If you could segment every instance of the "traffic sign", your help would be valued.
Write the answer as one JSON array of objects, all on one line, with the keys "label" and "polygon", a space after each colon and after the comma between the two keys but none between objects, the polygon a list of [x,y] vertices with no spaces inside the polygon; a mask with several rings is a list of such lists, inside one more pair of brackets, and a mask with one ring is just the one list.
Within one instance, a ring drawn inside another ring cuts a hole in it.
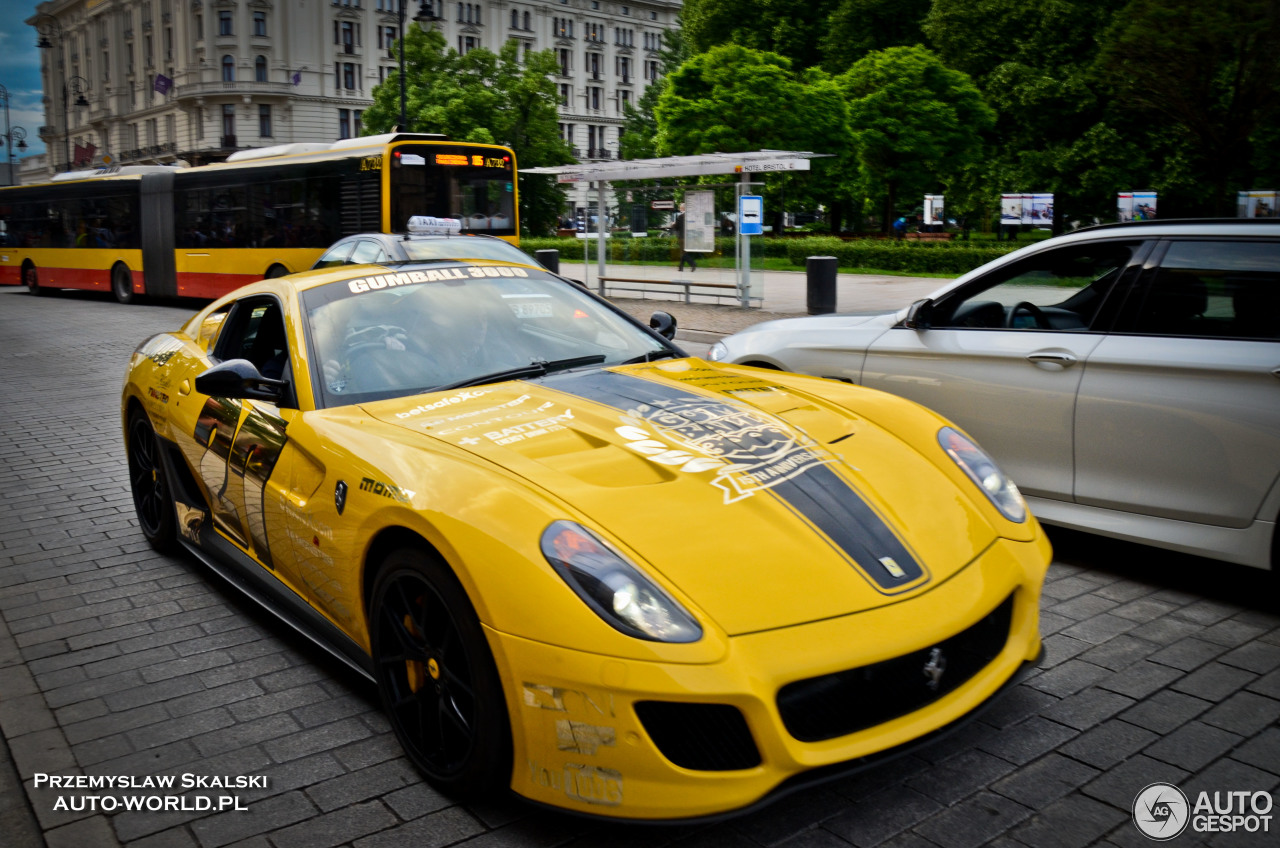
[{"label": "traffic sign", "polygon": [[739,197],[738,214],[739,232],[744,235],[759,235],[763,233],[763,196],[744,195]]}]

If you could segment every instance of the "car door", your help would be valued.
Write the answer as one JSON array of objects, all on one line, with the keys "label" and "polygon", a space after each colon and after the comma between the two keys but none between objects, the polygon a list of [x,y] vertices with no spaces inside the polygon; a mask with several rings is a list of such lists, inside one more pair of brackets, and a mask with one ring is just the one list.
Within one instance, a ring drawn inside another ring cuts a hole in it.
[{"label": "car door", "polygon": [[[196,445],[204,448],[195,467],[210,502],[214,524],[227,537],[269,567],[273,567],[272,545],[267,530],[272,514],[280,511],[280,504],[268,494],[267,483],[286,444],[287,420],[278,405],[269,401],[206,397],[192,433]],[[272,296],[257,296],[238,301],[228,315],[214,350],[214,360],[245,359],[253,362],[263,376],[290,381],[292,372],[280,303]]]},{"label": "car door", "polygon": [[1035,253],[974,280],[942,296],[927,309],[927,330],[898,326],[881,335],[868,349],[862,376],[862,384],[913,399],[951,419],[973,436],[1026,494],[1070,501],[1073,491],[1073,433],[1075,397],[1086,360],[1103,337],[1100,328],[1113,314],[1114,295],[1137,272],[1145,248],[1142,241],[1109,239],[1068,244]]},{"label": "car door", "polygon": [[1076,413],[1076,497],[1079,503],[1143,514],[1237,528],[1250,524],[1280,471],[1280,240],[1186,239],[1164,241],[1154,257],[1158,260],[1128,297],[1116,326],[1091,355],[1081,383]]}]

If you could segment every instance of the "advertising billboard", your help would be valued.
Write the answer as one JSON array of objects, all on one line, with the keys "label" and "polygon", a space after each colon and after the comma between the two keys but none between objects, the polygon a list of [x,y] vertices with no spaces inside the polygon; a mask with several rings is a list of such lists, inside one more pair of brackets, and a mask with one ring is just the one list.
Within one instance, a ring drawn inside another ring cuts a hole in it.
[{"label": "advertising billboard", "polygon": [[1117,196],[1117,220],[1121,222],[1152,220],[1157,217],[1157,193],[1153,191],[1133,191],[1131,192],[1119,192]]},{"label": "advertising billboard", "polygon": [[685,240],[684,251],[689,252],[715,252],[715,243],[716,225],[714,208],[715,198],[715,191],[692,191],[685,194],[684,232]]},{"label": "advertising billboard", "polygon": [[1277,217],[1277,192],[1273,190],[1238,191],[1237,210],[1237,216],[1243,218],[1262,218]]},{"label": "advertising billboard", "polygon": [[930,226],[936,226],[940,227],[945,223],[944,202],[944,195],[927,194],[924,196],[923,215],[923,224]]}]

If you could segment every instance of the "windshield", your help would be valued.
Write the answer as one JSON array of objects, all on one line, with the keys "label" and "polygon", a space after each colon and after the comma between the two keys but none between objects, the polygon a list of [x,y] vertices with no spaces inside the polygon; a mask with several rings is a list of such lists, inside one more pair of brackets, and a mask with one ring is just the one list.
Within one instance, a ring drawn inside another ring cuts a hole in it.
[{"label": "windshield", "polygon": [[[330,407],[422,393],[449,386],[528,376],[560,367],[605,367],[657,355],[679,353],[628,318],[618,314],[577,287],[540,270],[526,267],[453,265],[447,268],[434,264],[424,268],[350,279],[308,290],[301,295],[307,318],[318,407]],[[537,364],[540,368],[504,376],[502,372]]]},{"label": "windshield", "polygon": [[421,261],[444,259],[478,259],[499,261],[522,264],[530,264],[532,260],[528,255],[518,248],[504,241],[488,238],[462,236],[449,238],[413,239],[404,240],[399,242],[409,259]]},{"label": "windshield", "polygon": [[400,226],[413,215],[461,219],[463,231],[500,236],[517,235],[515,176],[514,162],[503,148],[432,144],[401,144],[395,146],[390,158],[390,220]]}]

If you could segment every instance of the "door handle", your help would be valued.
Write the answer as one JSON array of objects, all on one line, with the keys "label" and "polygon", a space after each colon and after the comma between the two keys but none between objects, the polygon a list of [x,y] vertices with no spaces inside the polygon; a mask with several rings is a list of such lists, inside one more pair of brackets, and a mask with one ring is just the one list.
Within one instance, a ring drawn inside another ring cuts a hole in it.
[{"label": "door handle", "polygon": [[1034,363],[1056,364],[1065,367],[1072,365],[1077,361],[1077,357],[1069,353],[1059,352],[1037,352],[1026,355],[1027,360]]}]

